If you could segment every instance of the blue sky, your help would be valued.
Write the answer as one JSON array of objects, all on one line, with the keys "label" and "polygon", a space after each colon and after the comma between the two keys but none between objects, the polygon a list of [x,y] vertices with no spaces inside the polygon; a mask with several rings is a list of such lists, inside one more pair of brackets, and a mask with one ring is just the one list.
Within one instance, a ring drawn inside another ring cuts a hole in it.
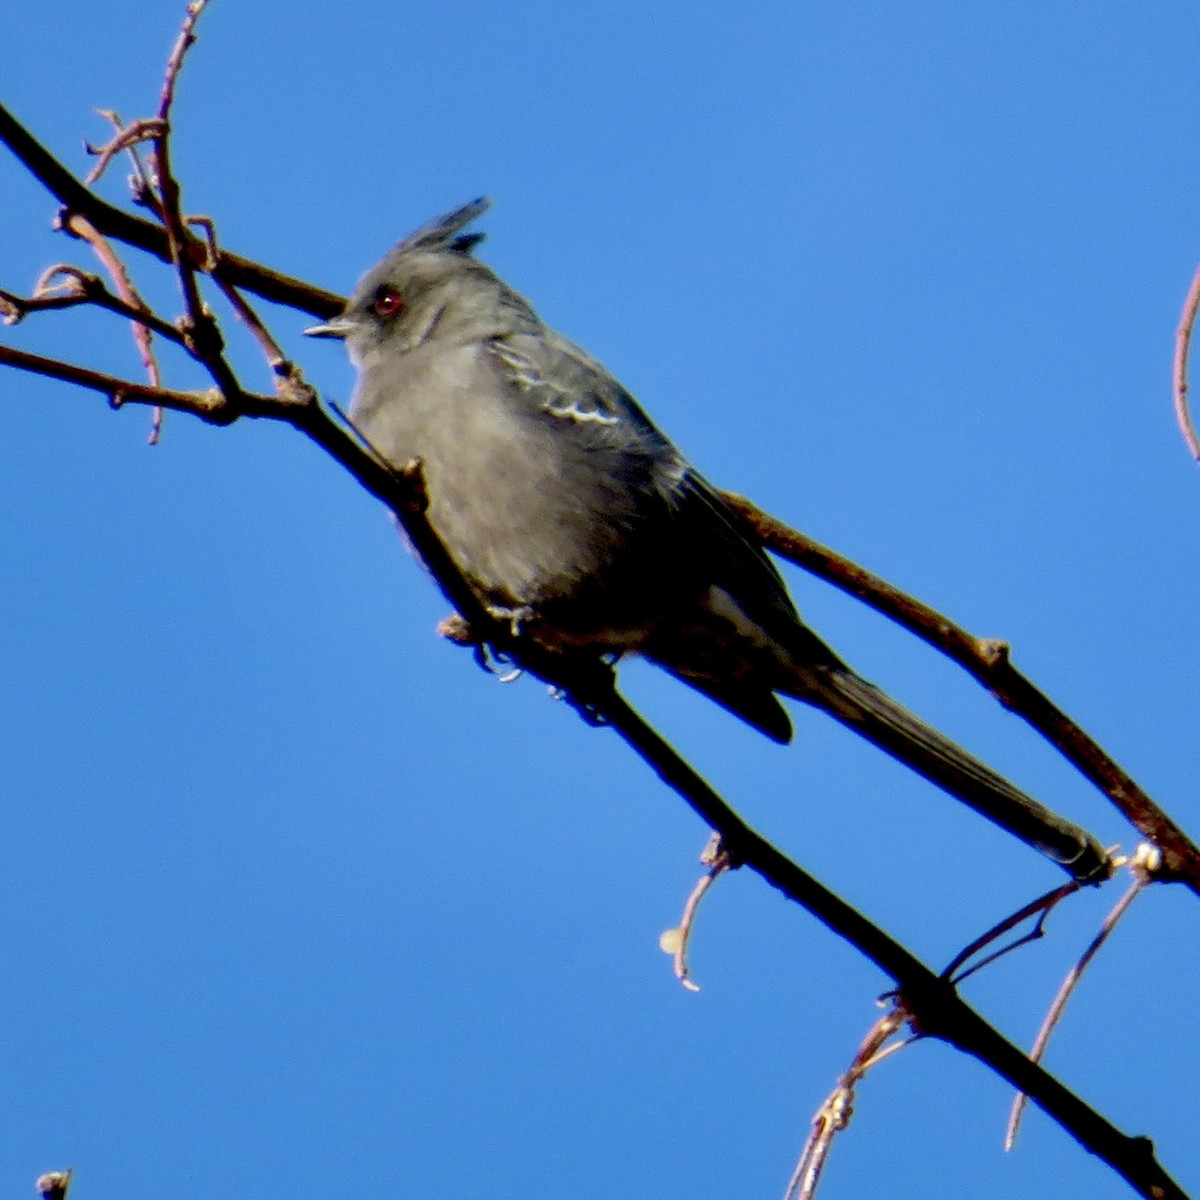
[{"label": "blue sky", "polygon": [[[43,380],[0,374],[0,550],[5,566],[0,737],[7,800],[0,809],[0,1112],[0,1190],[20,1196],[41,1170],[74,1163],[81,1200],[168,1189],[181,1200],[262,1186],[304,1200],[367,1185],[401,1197],[777,1196],[810,1119],[872,1019],[886,979],[750,874],[725,880],[708,901],[693,950],[698,996],[680,990],[655,943],[690,889],[706,831],[610,735],[586,728],[531,680],[502,687],[432,633],[445,608],[373,502],[295,434],[265,423],[215,430],[170,417],[161,446],[146,449],[147,418]],[[1195,546],[1200,480],[1172,425],[1168,374],[1177,311],[1200,253],[1196,6],[1001,3],[544,6],[213,4],[180,86],[175,153],[189,210],[213,215],[227,246],[342,292],[399,237],[432,214],[483,192],[495,199],[482,254],[560,328],[609,365],[716,484],[741,492],[984,634],[1011,641],[1017,661],[1195,833],[1197,829]],[[1053,868],[815,713],[799,712],[796,744],[780,750],[649,667],[624,668],[626,693],[761,830],[935,964],[1059,877]],[[872,1194],[997,1197],[1126,1196],[1126,1185],[1035,1112],[1014,1155],[1000,1153],[1006,1088],[945,1046],[912,1047],[869,1080],[822,1188],[826,1200]],[[1197,1187],[1192,1001],[1200,981],[1195,897],[1162,887],[1140,901],[1072,1005],[1048,1065],[1127,1131],[1153,1135],[1167,1169]],[[105,131],[93,108],[149,115],[182,4],[102,1],[15,9],[0,19],[2,98],[72,166]],[[1107,843],[1134,844],[1129,828],[1033,734],[925,648],[819,583],[788,574],[806,617],[853,664]],[[971,981],[966,994],[1010,1036],[1027,1043],[1059,979],[1123,883],[1059,913],[1049,939]],[[84,253],[48,230],[54,204],[1,156],[0,287],[27,288],[46,265]],[[4,330],[5,341],[136,376],[137,361],[121,323],[75,313]],[[303,315],[282,312],[273,327],[327,397],[346,401],[353,377],[339,346],[302,340]],[[176,301],[153,264],[132,255],[137,282],[168,312]],[[163,354],[175,387],[204,382],[190,365]],[[244,379],[265,382],[252,347],[236,342]]]}]

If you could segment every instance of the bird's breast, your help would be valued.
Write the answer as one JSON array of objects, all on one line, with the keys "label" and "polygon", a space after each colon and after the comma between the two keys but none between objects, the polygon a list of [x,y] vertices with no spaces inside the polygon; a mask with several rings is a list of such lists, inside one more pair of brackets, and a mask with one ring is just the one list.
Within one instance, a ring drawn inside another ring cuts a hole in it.
[{"label": "bird's breast", "polygon": [[482,347],[477,345],[404,356],[404,362],[364,371],[351,417],[372,446],[397,466],[419,458],[425,472],[431,525],[480,596],[491,605],[530,610],[561,630],[562,639],[630,646],[643,636],[642,602],[635,594],[663,557],[655,535],[662,522],[651,519],[653,463],[631,464],[628,451],[603,444],[592,430],[550,416],[525,402],[490,369]]}]

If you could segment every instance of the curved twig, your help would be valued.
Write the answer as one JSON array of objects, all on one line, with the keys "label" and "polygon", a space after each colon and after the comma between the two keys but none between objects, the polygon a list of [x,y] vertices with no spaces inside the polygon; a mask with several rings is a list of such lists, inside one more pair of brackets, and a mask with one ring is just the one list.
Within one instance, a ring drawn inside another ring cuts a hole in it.
[{"label": "curved twig", "polygon": [[1200,461],[1200,441],[1190,415],[1188,370],[1191,339],[1200,304],[1200,267],[1198,267],[1186,296],[1176,334],[1173,367],[1174,403],[1177,422],[1188,448],[1194,459]]},{"label": "curved twig", "polygon": [[[1144,848],[1130,865],[1135,879],[1102,923],[1101,928],[1062,982],[1047,1013],[1030,1052],[1030,1057],[1034,1062],[1041,1063],[1050,1038],[1061,1018],[1067,1003],[1080,981],[1086,968],[1111,935],[1134,901],[1151,881],[1151,870],[1156,849]],[[1019,1091],[1013,1100],[1005,1137],[1005,1150],[1011,1150],[1015,1143],[1027,1097]]]}]

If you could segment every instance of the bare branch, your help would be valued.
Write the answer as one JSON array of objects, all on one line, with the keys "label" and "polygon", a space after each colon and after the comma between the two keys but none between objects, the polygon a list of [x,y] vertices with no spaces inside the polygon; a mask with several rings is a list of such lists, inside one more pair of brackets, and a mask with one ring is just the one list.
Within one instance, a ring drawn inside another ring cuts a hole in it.
[{"label": "bare branch", "polygon": [[1018,714],[1062,753],[1076,768],[1099,788],[1141,834],[1163,849],[1160,880],[1181,881],[1200,896],[1200,851],[1184,832],[1093,739],[1011,664],[1008,647],[1002,642],[975,637],[932,608],[757,508],[750,500],[736,494],[722,493],[723,498],[743,517],[758,538],[774,552],[873,607],[948,656],[987,688],[1005,707]]},{"label": "bare branch", "polygon": [[187,16],[168,61],[162,90],[154,140],[157,183],[161,205],[161,217],[167,233],[171,259],[176,268],[184,299],[187,317],[184,333],[193,337],[199,345],[198,356],[207,361],[210,354],[216,359],[220,359],[220,334],[212,315],[203,304],[196,280],[191,246],[193,242],[183,219],[181,189],[171,167],[170,146],[170,112],[174,100],[176,84],[188,50],[196,40],[195,25],[206,4],[206,0],[192,0],[187,9]]},{"label": "bare branch", "polygon": [[207,4],[207,0],[190,0],[184,22],[168,61],[161,93],[158,118],[165,125],[169,124],[170,111],[173,104],[176,84],[187,53],[196,40],[195,28],[200,16]]},{"label": "bare branch", "polygon": [[175,327],[147,309],[130,303],[109,291],[100,277],[67,264],[59,264],[43,272],[37,283],[34,296],[25,298],[0,290],[0,300],[13,309],[13,317],[7,322],[15,324],[30,313],[89,305],[110,311],[147,328],[182,347],[184,338]]},{"label": "bare branch", "polygon": [[129,403],[157,406],[190,414],[214,425],[228,425],[241,416],[262,416],[277,408],[282,410],[269,415],[281,416],[283,405],[276,397],[239,393],[239,404],[234,404],[217,390],[186,392],[140,384],[65,362],[33,354],[0,344],[0,364],[74,384],[106,396],[111,406],[117,408]]}]

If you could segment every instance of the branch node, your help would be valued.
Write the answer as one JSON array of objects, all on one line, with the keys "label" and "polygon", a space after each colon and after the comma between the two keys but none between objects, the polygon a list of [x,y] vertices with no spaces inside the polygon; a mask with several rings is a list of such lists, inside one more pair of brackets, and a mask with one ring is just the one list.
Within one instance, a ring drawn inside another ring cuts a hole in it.
[{"label": "branch node", "polygon": [[397,476],[406,486],[406,493],[404,499],[405,512],[415,516],[423,515],[427,511],[429,499],[425,480],[422,459],[413,457],[397,471]]},{"label": "branch node", "polygon": [[1129,869],[1135,876],[1149,883],[1163,875],[1164,867],[1164,860],[1161,848],[1150,842],[1144,842],[1138,845],[1128,862]]},{"label": "branch node", "polygon": [[981,661],[990,669],[995,669],[1009,664],[1011,648],[1009,644],[1003,640],[990,638],[978,638],[976,642],[977,653]]},{"label": "branch node", "polygon": [[206,364],[220,357],[225,348],[225,343],[218,324],[206,306],[195,317],[182,316],[175,323],[184,340],[185,348],[199,361]]},{"label": "branch node", "polygon": [[299,368],[289,361],[280,360],[271,364],[272,370],[276,377],[275,390],[278,399],[297,408],[308,409],[315,411],[319,409],[319,398],[316,389],[305,380]]}]

